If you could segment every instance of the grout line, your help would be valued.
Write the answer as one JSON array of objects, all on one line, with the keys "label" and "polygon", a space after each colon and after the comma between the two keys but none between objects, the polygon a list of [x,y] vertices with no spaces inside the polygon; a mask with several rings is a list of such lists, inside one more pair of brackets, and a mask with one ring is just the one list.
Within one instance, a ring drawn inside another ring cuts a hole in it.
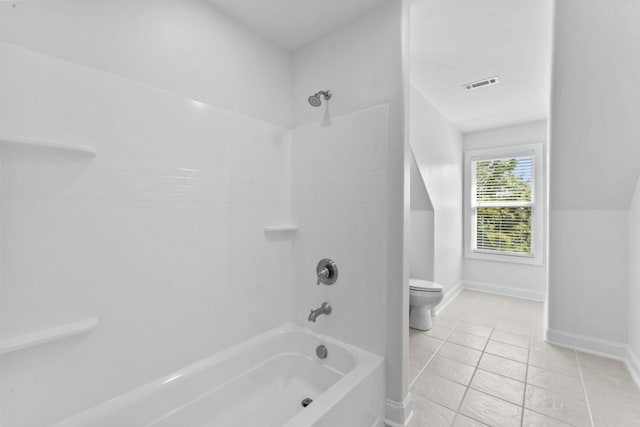
[{"label": "grout line", "polygon": [[[485,326],[490,329],[489,337],[478,337],[487,338],[481,351],[475,348],[462,344],[454,343],[449,340],[451,336],[457,329],[462,321],[474,323],[473,320],[468,318],[463,315],[456,315],[455,317],[457,321],[455,325],[438,346],[433,354],[425,364],[410,385],[411,388],[426,369],[428,365],[436,355],[469,366],[465,363],[455,359],[438,354],[445,342],[449,342],[467,348],[480,352],[480,356],[475,366],[473,366],[473,372],[468,384],[465,388],[462,398],[454,414],[453,423],[459,416],[461,417],[466,416],[460,412],[460,411],[464,401],[465,400],[472,383],[479,369],[479,364],[485,354],[491,354],[486,352],[486,349],[495,331],[499,331],[496,328],[497,322],[501,320],[515,320],[501,317],[494,320],[491,327]],[[531,332],[528,335],[529,341],[527,351],[527,360],[525,364],[525,376],[524,381],[515,380],[515,379],[501,374],[493,373],[494,374],[505,378],[523,383],[525,387],[525,391],[523,394],[523,401],[521,407],[521,419],[520,426],[522,427],[524,422],[524,416],[526,392],[530,357],[532,349],[532,344],[533,336]],[[508,305],[509,301],[500,301],[498,312],[501,312]],[[490,396],[513,405],[514,403],[493,395],[490,393],[484,393]],[[507,360],[514,360],[507,357],[499,355],[491,355],[493,356],[505,358]],[[505,331],[517,335],[521,335],[519,332]],[[477,420],[473,417],[469,417],[477,421],[484,425],[484,422]],[[457,384],[461,384],[455,381],[449,380],[447,377],[447,380]],[[459,331],[470,335],[474,335],[464,331]],[[528,324],[532,324],[531,319],[530,318]],[[441,375],[433,374],[434,375],[444,378]],[[440,314],[446,315],[446,311]],[[436,402],[431,402],[433,403],[442,406]],[[514,344],[504,343],[503,344],[513,345]],[[515,362],[523,363],[524,362],[516,361]]]},{"label": "grout line", "polygon": [[[459,323],[461,319],[457,319],[456,325],[452,328],[450,333],[445,338],[441,340],[441,344],[439,345],[428,359],[412,381],[410,383],[408,388],[410,389],[415,383],[420,376],[426,369],[428,365],[435,356],[446,341],[453,332]],[[435,337],[434,337],[430,337],[434,339],[440,339]],[[435,324],[431,326],[436,326]]]},{"label": "grout line", "polygon": [[591,406],[589,402],[588,395],[586,391],[586,387],[583,376],[582,369],[579,358],[578,358],[576,350],[572,350],[574,353],[575,358],[576,356],[577,367],[578,365],[578,371],[583,389],[583,391],[588,412],[590,421],[592,427],[594,427],[593,414],[592,416]]},{"label": "grout line", "polygon": [[[479,358],[476,364],[472,375],[466,388],[462,398],[455,413],[454,420],[460,415],[465,416],[465,415],[460,413],[460,410],[468,392],[470,388],[479,366],[480,360],[481,362],[482,357],[485,353],[486,348],[494,331],[497,320],[496,320],[491,328],[491,331],[484,345]],[[475,421],[485,424],[479,420]],[[501,306],[505,304],[502,302]]]},{"label": "grout line", "polygon": [[521,421],[520,425],[523,427],[524,425],[524,421],[525,407],[526,397],[528,386],[528,374],[530,363],[531,353],[532,337],[530,333],[529,340],[529,345],[527,353],[527,362],[525,367],[524,390],[522,400]]}]

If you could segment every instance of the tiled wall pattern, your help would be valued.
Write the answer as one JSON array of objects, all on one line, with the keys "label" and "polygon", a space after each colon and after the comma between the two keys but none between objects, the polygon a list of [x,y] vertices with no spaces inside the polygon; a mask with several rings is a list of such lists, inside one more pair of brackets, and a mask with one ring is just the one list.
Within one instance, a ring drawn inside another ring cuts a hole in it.
[{"label": "tiled wall pattern", "polygon": [[0,146],[0,253],[1,257],[0,320],[3,338],[92,317],[100,318],[98,327],[87,335],[3,356],[0,376],[3,425],[44,425],[107,399],[238,342],[291,320],[293,239],[264,234],[263,226],[291,222],[290,159],[290,130],[88,68],[0,43],[0,133],[95,147],[96,157],[58,150]]},{"label": "tiled wall pattern", "polygon": [[[297,127],[293,132],[292,151],[292,182],[296,221],[300,227],[295,249],[294,317],[298,322],[367,350],[381,355],[385,352],[387,276],[385,267],[387,252],[387,170],[388,106],[383,105],[330,119],[330,123],[320,122]],[[332,286],[316,286],[315,268],[318,261],[325,257],[333,258],[339,269],[338,281]],[[331,302],[333,309],[331,316],[321,316],[314,325],[307,321],[309,310],[320,306],[323,301]]]},{"label": "tiled wall pattern", "polygon": [[178,167],[174,168],[124,164],[110,165],[101,165],[99,159],[89,163],[85,169],[66,183],[56,188],[43,185],[60,179],[60,168],[52,168],[47,165],[39,165],[35,158],[39,158],[44,164],[48,161],[36,150],[31,150],[28,163],[24,162],[25,154],[23,149],[9,149],[3,154],[2,183],[2,196],[5,200],[62,199],[93,200],[200,202],[205,203],[287,203],[289,198],[283,191],[279,182],[276,187],[262,176],[221,174],[211,171]]},{"label": "tiled wall pattern", "polygon": [[410,379],[414,414],[411,427],[466,426],[604,426],[628,427],[640,425],[640,391],[622,362],[546,344],[542,338],[542,303],[464,290],[434,321],[433,330],[426,332],[410,330]]}]

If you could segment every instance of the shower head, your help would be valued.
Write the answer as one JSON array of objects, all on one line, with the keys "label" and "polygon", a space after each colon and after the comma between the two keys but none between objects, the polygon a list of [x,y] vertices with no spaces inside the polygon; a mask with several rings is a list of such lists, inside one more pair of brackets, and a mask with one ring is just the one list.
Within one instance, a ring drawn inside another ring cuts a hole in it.
[{"label": "shower head", "polygon": [[321,100],[320,96],[323,96],[325,100],[329,100],[332,96],[332,92],[329,90],[325,90],[327,91],[320,91],[315,94],[308,97],[308,101],[311,106],[315,107],[319,107],[321,104]]},{"label": "shower head", "polygon": [[318,107],[321,105],[321,101],[319,97],[320,96],[314,95],[310,96],[309,95],[308,101],[312,107]]}]

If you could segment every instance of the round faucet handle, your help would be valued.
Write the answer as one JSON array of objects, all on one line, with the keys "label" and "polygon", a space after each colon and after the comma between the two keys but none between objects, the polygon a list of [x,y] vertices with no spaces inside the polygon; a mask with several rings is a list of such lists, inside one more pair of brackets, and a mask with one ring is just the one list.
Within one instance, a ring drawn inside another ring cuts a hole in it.
[{"label": "round faucet handle", "polygon": [[328,285],[335,283],[338,277],[338,270],[337,266],[333,260],[327,258],[323,258],[316,266],[317,282],[317,286],[321,283]]}]

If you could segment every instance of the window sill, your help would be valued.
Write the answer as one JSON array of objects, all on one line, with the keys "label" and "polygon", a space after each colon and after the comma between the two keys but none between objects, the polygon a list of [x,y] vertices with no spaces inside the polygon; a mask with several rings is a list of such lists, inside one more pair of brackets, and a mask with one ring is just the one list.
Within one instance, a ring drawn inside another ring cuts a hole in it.
[{"label": "window sill", "polygon": [[542,266],[542,257],[531,254],[522,255],[518,254],[505,254],[467,250],[465,253],[465,258],[469,259],[494,262],[507,263],[531,265]]}]

